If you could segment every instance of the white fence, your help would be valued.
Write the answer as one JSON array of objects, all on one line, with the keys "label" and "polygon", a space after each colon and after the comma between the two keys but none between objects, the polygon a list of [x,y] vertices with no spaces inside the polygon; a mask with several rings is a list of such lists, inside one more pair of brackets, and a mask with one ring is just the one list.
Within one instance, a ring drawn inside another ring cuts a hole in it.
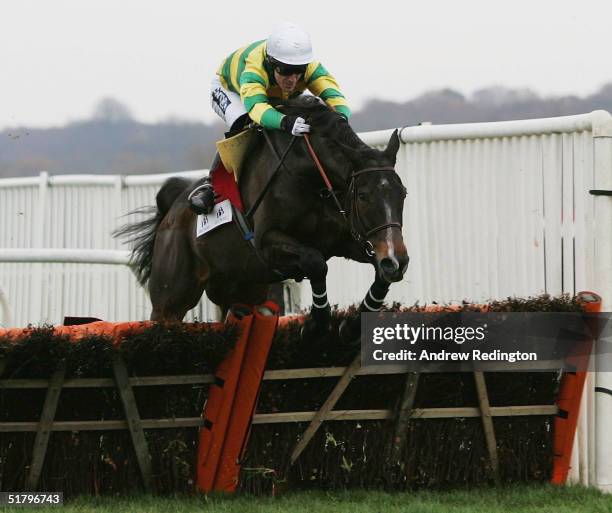
[{"label": "white fence", "polygon": [[[612,117],[606,112],[598,111],[583,115],[548,119],[462,125],[422,126],[402,129],[397,169],[409,191],[405,209],[404,233],[411,260],[405,281],[392,287],[390,298],[410,304],[498,298],[593,290],[604,298],[604,311],[612,311],[612,198],[588,194],[591,189],[612,190]],[[134,208],[153,203],[155,192],[166,176],[48,176],[43,172],[39,178],[0,180],[0,248],[55,248],[119,250],[118,242],[110,238],[110,232],[121,222],[119,216]],[[147,319],[150,309],[148,299],[126,267],[110,265],[0,263],[0,286],[10,298],[15,325],[44,321],[59,322],[65,314],[101,317],[108,320]],[[612,396],[594,392],[595,387],[612,390],[612,373],[599,372],[589,376],[572,472],[574,478],[612,491],[612,447],[606,425],[612,418]],[[330,263],[329,301],[346,306],[361,299],[373,279],[372,269],[342,260]],[[370,145],[386,145],[391,130],[360,135]],[[205,301],[189,317],[214,318],[212,306]],[[302,287],[303,305],[310,302],[310,287]],[[188,176],[199,176],[202,172],[189,172]]]},{"label": "white fence", "polygon": [[[126,248],[122,248],[119,242],[111,237],[111,231],[127,221],[122,215],[137,208],[155,203],[155,193],[169,175],[133,176],[48,175],[45,171],[38,177],[0,180],[0,249],[0,285],[9,299],[13,315],[13,325],[22,326],[32,323],[60,323],[65,315],[97,317],[112,321],[148,319],[150,312],[150,303],[145,292],[125,265],[126,259]],[[190,312],[187,318],[205,320],[216,317],[216,307],[204,299],[197,308]],[[202,176],[205,171],[191,171],[180,174],[193,178]],[[105,262],[86,265],[79,263],[84,261]]]}]

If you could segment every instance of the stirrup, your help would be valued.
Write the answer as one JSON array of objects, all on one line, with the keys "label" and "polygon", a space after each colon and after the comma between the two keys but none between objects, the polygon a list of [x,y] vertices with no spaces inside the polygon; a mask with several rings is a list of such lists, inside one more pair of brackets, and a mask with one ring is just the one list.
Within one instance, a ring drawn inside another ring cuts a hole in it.
[{"label": "stirrup", "polygon": [[206,182],[205,183],[195,188],[188,196],[187,200],[191,209],[197,214],[209,214],[214,209],[214,201],[215,195],[212,183]]},{"label": "stirrup", "polygon": [[213,190],[213,194],[214,192],[213,187],[211,183],[207,182],[195,188],[191,192],[188,196],[187,200],[190,201],[195,194],[201,191],[208,190]]}]

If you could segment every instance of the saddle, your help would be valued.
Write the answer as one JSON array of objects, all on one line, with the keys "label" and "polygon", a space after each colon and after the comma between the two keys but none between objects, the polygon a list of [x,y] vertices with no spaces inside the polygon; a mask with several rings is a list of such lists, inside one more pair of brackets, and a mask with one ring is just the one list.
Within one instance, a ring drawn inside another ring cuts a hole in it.
[{"label": "saddle", "polygon": [[227,172],[232,173],[237,183],[240,177],[240,173],[244,159],[249,148],[252,143],[255,132],[255,128],[247,128],[237,134],[224,139],[216,143],[217,150]]}]

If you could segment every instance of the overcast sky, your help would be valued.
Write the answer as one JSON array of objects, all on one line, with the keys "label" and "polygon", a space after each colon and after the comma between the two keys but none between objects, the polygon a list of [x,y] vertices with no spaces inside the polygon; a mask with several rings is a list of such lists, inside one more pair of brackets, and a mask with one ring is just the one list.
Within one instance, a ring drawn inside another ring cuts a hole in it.
[{"label": "overcast sky", "polygon": [[214,119],[209,100],[209,83],[221,60],[238,47],[266,37],[276,23],[286,20],[297,22],[311,34],[316,55],[336,77],[354,110],[373,97],[404,101],[430,89],[449,87],[466,94],[489,85],[531,88],[541,94],[590,94],[612,79],[612,0],[439,0],[311,1],[297,2],[267,0],[262,2],[189,0],[2,0],[0,7],[0,126],[50,126],[88,117],[101,97],[112,96],[129,106],[136,118],[150,123],[171,117],[209,122]]}]

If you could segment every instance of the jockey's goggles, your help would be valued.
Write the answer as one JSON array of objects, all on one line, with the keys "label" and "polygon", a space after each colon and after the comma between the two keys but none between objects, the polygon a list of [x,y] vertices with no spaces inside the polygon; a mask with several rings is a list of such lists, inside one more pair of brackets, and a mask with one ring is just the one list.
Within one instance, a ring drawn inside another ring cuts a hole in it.
[{"label": "jockey's goggles", "polygon": [[292,65],[283,63],[271,57],[268,57],[270,63],[273,69],[278,73],[283,76],[288,76],[296,74],[303,75],[306,71],[308,64],[300,65]]}]

